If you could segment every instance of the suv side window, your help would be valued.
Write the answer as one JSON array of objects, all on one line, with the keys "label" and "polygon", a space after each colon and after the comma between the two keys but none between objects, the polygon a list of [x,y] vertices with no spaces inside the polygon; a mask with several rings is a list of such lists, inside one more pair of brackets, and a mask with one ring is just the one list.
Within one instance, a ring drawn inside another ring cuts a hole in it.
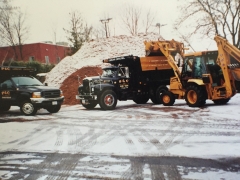
[{"label": "suv side window", "polygon": [[12,81],[10,80],[5,80],[5,81],[1,83],[1,88],[3,88],[3,84],[6,84],[7,85],[7,89],[12,89],[13,87]]}]

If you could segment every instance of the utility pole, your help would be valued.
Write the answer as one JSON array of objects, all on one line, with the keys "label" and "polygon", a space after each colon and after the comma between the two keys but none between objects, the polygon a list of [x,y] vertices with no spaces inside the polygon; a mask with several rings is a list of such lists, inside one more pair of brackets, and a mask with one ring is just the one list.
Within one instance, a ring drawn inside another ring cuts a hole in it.
[{"label": "utility pole", "polygon": [[107,23],[109,23],[109,21],[113,18],[109,18],[100,20],[104,25],[105,23],[105,25],[106,38],[108,38],[108,36],[109,26],[107,29]]},{"label": "utility pole", "polygon": [[157,23],[156,26],[157,27],[159,28],[159,37],[160,35],[160,28],[167,25],[168,24],[163,24]]}]

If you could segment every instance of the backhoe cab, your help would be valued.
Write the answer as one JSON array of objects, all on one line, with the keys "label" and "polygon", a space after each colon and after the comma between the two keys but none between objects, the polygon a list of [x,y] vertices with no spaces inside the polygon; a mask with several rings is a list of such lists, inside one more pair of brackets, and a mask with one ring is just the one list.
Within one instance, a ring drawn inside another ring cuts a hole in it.
[{"label": "backhoe cab", "polygon": [[[236,82],[240,80],[240,68],[239,64],[240,60],[240,51],[223,38],[216,36],[215,40],[218,46],[218,51],[209,51],[197,52],[189,54],[184,54],[184,46],[179,42],[173,41],[165,41],[145,42],[146,51],[148,55],[163,54],[167,57],[169,65],[171,66],[174,71],[175,76],[170,79],[169,91],[162,92],[160,99],[166,107],[173,105],[176,99],[184,99],[190,107],[200,107],[205,105],[207,99],[211,100],[216,104],[226,104],[236,93]],[[174,57],[178,52],[183,58],[183,65],[181,72],[174,61]]]}]

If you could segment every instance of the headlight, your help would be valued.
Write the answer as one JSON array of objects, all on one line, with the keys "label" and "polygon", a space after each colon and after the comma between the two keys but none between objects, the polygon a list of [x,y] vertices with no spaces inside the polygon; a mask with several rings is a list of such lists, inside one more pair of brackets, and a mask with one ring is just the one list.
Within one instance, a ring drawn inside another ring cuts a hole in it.
[{"label": "headlight", "polygon": [[60,97],[64,96],[63,95],[63,93],[60,89]]},{"label": "headlight", "polygon": [[33,98],[41,98],[41,92],[33,92],[32,97]]}]

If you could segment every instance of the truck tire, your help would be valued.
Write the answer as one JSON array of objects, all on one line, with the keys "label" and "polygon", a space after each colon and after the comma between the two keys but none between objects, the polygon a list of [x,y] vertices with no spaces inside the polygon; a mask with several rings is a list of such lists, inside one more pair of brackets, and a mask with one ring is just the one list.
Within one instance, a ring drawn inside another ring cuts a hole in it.
[{"label": "truck tire", "polygon": [[133,99],[133,101],[137,104],[146,104],[148,102],[149,98],[149,96],[147,95],[136,95]]},{"label": "truck tire", "polygon": [[95,108],[95,106],[99,103],[95,102],[90,102],[90,104],[83,104],[81,103],[83,107],[87,109],[91,109]]},{"label": "truck tire", "polygon": [[204,88],[205,87],[197,86],[192,86],[194,85],[190,86],[186,89],[185,97],[185,101],[186,101],[188,106],[191,107],[201,107],[205,105],[207,97],[206,99],[206,92]]},{"label": "truck tire", "polygon": [[175,102],[175,97],[173,93],[169,91],[165,91],[161,93],[160,98],[161,101],[164,106],[172,106]]},{"label": "truck tire", "polygon": [[111,90],[107,90],[103,92],[100,96],[99,100],[99,104],[101,108],[101,109],[106,110],[111,110],[115,109],[117,102],[117,96],[115,92]]},{"label": "truck tire", "polygon": [[0,112],[4,112],[7,111],[12,107],[9,105],[0,105]]},{"label": "truck tire", "polygon": [[36,113],[38,109],[29,101],[23,101],[21,105],[20,104],[20,109],[23,114],[27,116],[34,116]]},{"label": "truck tire", "polygon": [[156,100],[155,104],[162,104],[163,103],[161,98],[161,94],[164,92],[168,91],[168,88],[165,86],[159,86],[156,91]]},{"label": "truck tire", "polygon": [[57,105],[53,106],[46,108],[46,110],[50,113],[56,113],[61,109],[61,105]]},{"label": "truck tire", "polygon": [[231,98],[226,98],[228,99],[223,99],[213,100],[214,104],[221,105],[227,104],[230,99]]}]

